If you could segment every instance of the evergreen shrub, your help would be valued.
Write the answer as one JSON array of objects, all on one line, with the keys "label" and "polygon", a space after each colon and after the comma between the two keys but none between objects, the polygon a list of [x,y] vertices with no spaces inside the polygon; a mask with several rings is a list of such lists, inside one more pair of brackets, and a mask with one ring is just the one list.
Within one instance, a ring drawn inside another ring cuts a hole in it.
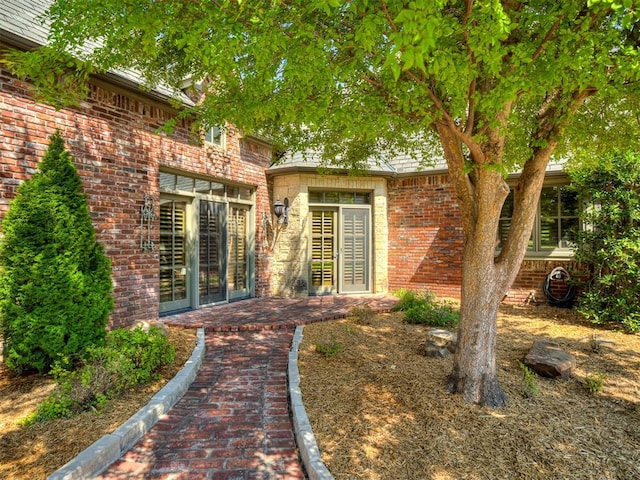
[{"label": "evergreen shrub", "polygon": [[113,308],[110,260],[105,256],[102,246],[98,243],[80,178],[60,134],[56,133],[50,139],[50,145],[34,176],[20,185],[2,223],[2,239],[0,243],[0,330],[4,343],[3,354],[6,365],[17,374],[35,370],[45,374],[57,359],[63,358],[71,362],[82,354],[88,346],[103,343],[108,317]]}]

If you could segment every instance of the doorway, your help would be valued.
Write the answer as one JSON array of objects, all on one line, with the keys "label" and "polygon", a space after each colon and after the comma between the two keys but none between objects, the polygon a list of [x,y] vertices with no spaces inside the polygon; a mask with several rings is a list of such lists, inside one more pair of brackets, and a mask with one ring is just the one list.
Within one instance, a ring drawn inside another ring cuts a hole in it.
[{"label": "doorway", "polygon": [[313,208],[310,213],[311,242],[310,295],[321,295],[335,293],[363,293],[370,292],[371,275],[370,260],[370,209],[341,206],[331,208]]},{"label": "doorway", "polygon": [[160,285],[159,305],[160,313],[165,314],[248,297],[254,294],[255,244],[254,193],[251,187],[234,185],[167,172],[160,172],[160,239],[159,243]]}]

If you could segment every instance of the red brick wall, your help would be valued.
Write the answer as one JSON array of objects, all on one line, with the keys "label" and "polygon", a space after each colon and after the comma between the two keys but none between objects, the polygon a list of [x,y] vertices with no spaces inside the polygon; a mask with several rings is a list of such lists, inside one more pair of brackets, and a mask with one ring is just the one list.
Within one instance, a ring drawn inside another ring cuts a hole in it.
[{"label": "red brick wall", "polygon": [[[461,279],[461,259],[463,247],[463,236],[456,199],[447,175],[425,175],[393,180],[389,183],[388,221],[389,225],[389,291],[404,288],[419,290],[430,290],[439,296],[459,298]],[[574,264],[565,260],[525,260],[513,285],[504,301],[508,303],[546,302],[542,287],[545,278],[555,267],[562,266],[570,271]]]},{"label": "red brick wall", "polygon": [[[116,307],[110,319],[111,327],[128,325],[142,319],[152,319],[158,317],[159,261],[157,252],[143,252],[140,247],[140,211],[145,193],[159,199],[159,168],[166,167],[256,186],[256,249],[257,269],[256,293],[261,296],[269,286],[263,279],[266,269],[266,251],[259,240],[263,235],[260,219],[263,211],[270,211],[264,170],[270,163],[269,148],[257,142],[241,140],[237,131],[228,132],[226,152],[213,148],[207,149],[193,142],[187,122],[179,122],[171,137],[154,131],[175,114],[170,107],[146,96],[111,86],[99,81],[92,85],[89,96],[78,108],[57,110],[47,105],[35,102],[28,84],[17,80],[5,71],[0,72],[0,218],[5,213],[18,185],[33,174],[47,147],[49,136],[59,128],[73,157],[83,182],[91,213],[98,236],[112,262]],[[159,224],[154,222],[151,238],[157,246],[159,242]]]},{"label": "red brick wall", "polygon": [[427,175],[393,180],[389,184],[388,216],[389,232],[389,291],[401,288],[420,289],[427,289],[440,296],[459,297],[461,278],[461,255],[463,244],[462,230],[459,218],[459,210],[446,175]]}]

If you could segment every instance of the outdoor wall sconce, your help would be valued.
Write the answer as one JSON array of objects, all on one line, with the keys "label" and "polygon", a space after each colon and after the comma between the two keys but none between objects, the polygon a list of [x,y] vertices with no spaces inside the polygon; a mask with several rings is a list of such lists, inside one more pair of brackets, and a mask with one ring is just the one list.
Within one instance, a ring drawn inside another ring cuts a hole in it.
[{"label": "outdoor wall sconce", "polygon": [[267,239],[269,251],[274,251],[277,240],[282,230],[288,225],[289,203],[288,198],[285,198],[283,203],[278,197],[272,207],[276,222],[272,223],[273,217],[270,218],[266,212],[263,213],[263,225]]},{"label": "outdoor wall sconce", "polygon": [[144,194],[143,199],[143,204],[141,208],[140,240],[140,246],[143,251],[153,251],[155,247],[154,243],[151,239],[151,222],[156,219],[155,210],[155,199],[153,196]]},{"label": "outdoor wall sconce", "polygon": [[277,219],[277,223],[280,224],[288,225],[288,220],[289,202],[288,198],[284,198],[284,203],[278,198],[275,202],[273,206],[273,211]]}]

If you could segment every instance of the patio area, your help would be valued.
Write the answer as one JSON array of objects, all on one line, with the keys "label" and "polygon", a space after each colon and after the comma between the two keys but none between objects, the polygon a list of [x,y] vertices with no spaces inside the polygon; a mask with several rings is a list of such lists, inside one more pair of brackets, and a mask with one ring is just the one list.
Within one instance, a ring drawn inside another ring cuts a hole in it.
[{"label": "patio area", "polygon": [[206,332],[230,332],[292,329],[297,326],[345,317],[353,306],[367,306],[377,312],[388,312],[395,304],[398,298],[388,295],[327,295],[296,298],[270,297],[266,298],[254,298],[163,317],[161,322],[170,326],[183,326],[189,328],[205,327]]}]

